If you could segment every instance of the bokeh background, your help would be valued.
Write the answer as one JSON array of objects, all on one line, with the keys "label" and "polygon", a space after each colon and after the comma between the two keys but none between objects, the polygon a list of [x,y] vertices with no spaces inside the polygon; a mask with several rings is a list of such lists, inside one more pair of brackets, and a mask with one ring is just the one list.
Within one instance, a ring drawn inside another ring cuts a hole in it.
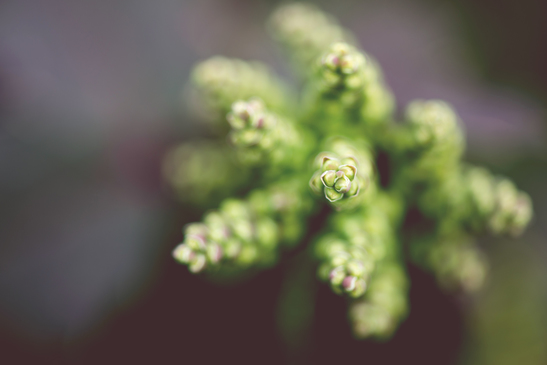
[{"label": "bokeh background", "polygon": [[3,0],[0,7],[0,364],[106,364],[237,363],[241,364],[340,363],[351,359],[355,363],[394,364],[405,360],[422,364],[547,364],[547,122],[545,105],[547,100],[547,2],[539,0],[422,0],[318,1],[321,7],[334,15],[359,38],[365,50],[379,59],[400,106],[415,98],[442,98],[454,105],[465,123],[468,141],[467,159],[510,177],[533,197],[536,220],[520,240],[482,240],[492,260],[491,278],[485,289],[473,299],[442,293],[429,275],[411,266],[411,315],[389,343],[352,341],[342,300],[323,287],[318,288],[312,335],[297,350],[286,345],[278,327],[277,306],[287,272],[284,264],[237,286],[217,286],[191,275],[171,259],[170,251],[182,238],[181,227],[201,214],[178,203],[161,178],[161,158],[170,147],[201,134],[203,128],[182,96],[193,63],[216,54],[266,61],[287,79],[291,75],[279,49],[268,37],[263,24],[278,1],[254,0],[77,1],[61,0]]}]

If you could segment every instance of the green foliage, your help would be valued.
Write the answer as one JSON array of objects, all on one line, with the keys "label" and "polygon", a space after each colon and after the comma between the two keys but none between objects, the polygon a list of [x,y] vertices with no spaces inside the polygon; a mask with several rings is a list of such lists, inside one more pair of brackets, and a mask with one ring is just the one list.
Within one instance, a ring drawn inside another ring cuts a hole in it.
[{"label": "green foliage", "polygon": [[[462,163],[465,141],[460,119],[448,103],[437,100],[419,100],[409,103],[402,122],[395,121],[393,97],[375,60],[359,48],[350,33],[313,5],[291,4],[282,7],[274,13],[268,24],[273,37],[283,46],[304,86],[299,99],[263,65],[216,57],[198,64],[192,74],[192,88],[200,103],[215,122],[220,134],[217,142],[183,144],[167,157],[165,171],[169,182],[185,201],[199,208],[208,208],[211,199],[220,203],[220,208],[205,214],[201,223],[186,225],[183,240],[172,255],[196,274],[202,272],[218,277],[241,275],[276,264],[283,252],[299,244],[306,232],[313,236],[311,248],[305,252],[317,268],[318,278],[330,285],[334,293],[347,297],[350,321],[356,337],[389,338],[408,312],[408,281],[404,261],[409,260],[431,272],[442,287],[470,292],[480,289],[488,270],[487,258],[473,240],[473,235],[484,233],[519,235],[533,218],[530,198],[505,178],[494,177],[487,170]],[[408,211],[415,208],[431,223],[426,230],[403,230],[402,223]],[[379,150],[389,155],[389,181],[382,187],[375,161]],[[302,308],[290,310],[298,297],[297,282],[309,283],[303,279],[287,286],[290,298],[282,302],[289,316],[307,312]],[[327,222],[322,229],[309,232],[308,222],[325,203],[330,209]],[[301,269],[313,266],[299,258]],[[246,195],[237,197],[238,191],[249,191]]]}]

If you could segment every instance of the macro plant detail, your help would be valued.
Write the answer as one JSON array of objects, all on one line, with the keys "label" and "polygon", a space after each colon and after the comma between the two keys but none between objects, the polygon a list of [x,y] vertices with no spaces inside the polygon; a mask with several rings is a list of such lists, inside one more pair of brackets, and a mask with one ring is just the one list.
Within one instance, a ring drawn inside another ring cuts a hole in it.
[{"label": "macro plant detail", "polygon": [[[173,257],[193,272],[219,278],[244,276],[274,265],[308,236],[313,237],[304,252],[317,268],[317,278],[331,286],[333,293],[347,297],[349,321],[356,337],[389,338],[407,314],[409,281],[405,269],[406,259],[432,273],[443,288],[471,292],[480,289],[488,272],[487,258],[473,239],[476,235],[485,233],[516,236],[522,233],[533,217],[530,197],[507,179],[462,161],[465,139],[461,121],[449,103],[437,100],[415,100],[406,107],[402,121],[396,120],[394,98],[384,80],[378,63],[360,48],[351,33],[313,5],[294,3],[278,8],[267,22],[268,30],[285,51],[302,87],[299,93],[278,78],[265,65],[217,56],[197,64],[192,73],[192,99],[209,123],[214,137],[204,143],[188,142],[172,150],[165,159],[164,170],[167,181],[186,203],[207,211],[201,222],[185,225],[183,242],[174,249]],[[410,210],[417,211],[429,224],[423,229],[404,228],[403,224]],[[329,214],[321,229],[313,232],[308,223],[326,208]],[[379,155],[387,155],[387,166],[378,166]]]}]

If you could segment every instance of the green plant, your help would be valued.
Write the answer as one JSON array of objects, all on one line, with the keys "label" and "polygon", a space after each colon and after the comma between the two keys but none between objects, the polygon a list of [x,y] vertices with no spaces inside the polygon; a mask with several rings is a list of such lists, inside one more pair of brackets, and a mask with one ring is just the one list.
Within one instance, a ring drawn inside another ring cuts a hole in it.
[{"label": "green plant", "polygon": [[[182,198],[198,207],[207,208],[221,200],[219,208],[206,213],[201,222],[184,227],[184,240],[173,252],[173,256],[193,273],[204,273],[217,278],[239,277],[276,264],[282,251],[297,246],[307,232],[315,236],[307,252],[316,264],[318,277],[329,284],[334,292],[348,297],[350,321],[356,337],[389,338],[408,312],[408,281],[404,263],[405,258],[432,272],[442,287],[470,292],[480,288],[487,272],[487,259],[473,240],[480,233],[520,235],[532,217],[531,200],[508,180],[461,161],[466,141],[459,118],[447,103],[437,100],[417,100],[408,105],[401,123],[394,118],[394,99],[375,60],[358,48],[354,37],[333,19],[311,5],[296,3],[280,7],[267,23],[271,34],[285,49],[303,85],[300,97],[260,63],[215,57],[198,64],[192,74],[192,92],[219,137],[213,142],[183,144],[167,156],[165,164],[166,177]],[[308,232],[308,222],[326,203],[331,207],[327,223],[319,232]],[[425,224],[402,228],[409,210],[419,211]],[[389,163],[381,169],[376,167],[379,154],[387,155]]]}]

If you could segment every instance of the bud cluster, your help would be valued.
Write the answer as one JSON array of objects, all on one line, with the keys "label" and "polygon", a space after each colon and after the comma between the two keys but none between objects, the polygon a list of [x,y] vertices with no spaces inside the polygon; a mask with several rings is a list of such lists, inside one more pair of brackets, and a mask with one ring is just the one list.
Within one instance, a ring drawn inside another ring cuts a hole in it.
[{"label": "bud cluster", "polygon": [[356,298],[360,297],[365,293],[370,279],[379,263],[393,259],[396,250],[394,237],[392,235],[392,228],[384,211],[376,207],[371,207],[357,212],[337,214],[331,222],[333,232],[325,235],[319,239],[315,246],[315,253],[320,262],[318,274],[321,279],[329,282],[334,292],[338,294],[346,293],[351,297]]},{"label": "bud cluster", "polygon": [[463,135],[456,113],[444,102],[435,100],[411,102],[406,111],[406,123],[399,132],[399,147],[404,154],[400,159],[399,175],[395,182],[406,186],[399,186],[400,190],[414,197],[415,202],[423,214],[438,224],[432,235],[415,239],[411,248],[411,252],[417,263],[432,271],[441,285],[448,288],[459,288],[465,291],[477,291],[484,281],[488,266],[485,255],[471,240],[468,232],[480,233],[488,231],[496,235],[509,234],[516,236],[521,233],[530,221],[532,214],[531,202],[527,194],[517,190],[512,182],[506,179],[494,177],[485,169],[464,165],[461,161],[464,145]]},{"label": "bud cluster", "polygon": [[324,84],[325,89],[330,90],[357,90],[363,88],[366,82],[371,82],[377,77],[376,70],[372,67],[371,62],[366,56],[351,45],[343,42],[337,42],[330,46],[330,50],[320,58],[320,67],[319,69],[321,82]]},{"label": "bud cluster", "polygon": [[312,143],[303,143],[308,137],[293,124],[276,114],[269,112],[261,99],[252,98],[247,101],[238,101],[233,104],[227,118],[231,128],[229,138],[232,144],[237,148],[238,156],[241,162],[247,165],[271,165],[275,166],[284,165],[301,165],[301,159],[307,157],[307,151]]},{"label": "bud cluster", "polygon": [[370,336],[374,336],[380,338],[387,338],[391,336],[396,329],[401,320],[405,317],[408,311],[408,301],[407,297],[408,285],[408,280],[406,274],[399,264],[388,263],[378,269],[376,274],[371,281],[370,286],[365,297],[354,301],[350,303],[349,312],[349,318],[354,334],[357,338],[365,338]]},{"label": "bud cluster", "polygon": [[329,282],[334,292],[338,294],[346,293],[352,297],[358,297],[363,295],[367,286],[368,279],[374,267],[374,261],[365,248],[358,245],[353,245],[349,242],[334,235],[324,235],[317,244],[316,250],[316,254],[322,262],[319,269],[318,274],[321,279]]},{"label": "bud cluster", "polygon": [[251,192],[247,198],[253,212],[257,215],[269,216],[279,222],[280,230],[280,238],[283,243],[292,246],[298,244],[306,230],[305,220],[315,206],[312,198],[307,192],[308,187],[303,179],[299,177],[291,178],[272,184],[266,189],[256,189]]},{"label": "bud cluster", "polygon": [[310,92],[317,93],[314,103],[320,103],[324,105],[319,111],[324,112],[326,108],[336,108],[337,113],[350,113],[350,123],[357,113],[366,128],[386,121],[392,115],[394,103],[393,97],[384,82],[382,74],[374,59],[350,44],[343,42],[338,42],[331,45],[326,53],[321,55],[317,75],[317,80]]},{"label": "bud cluster", "polygon": [[443,287],[449,290],[458,290],[466,292],[474,292],[480,289],[485,282],[488,269],[488,262],[484,254],[479,248],[468,234],[461,232],[458,234],[437,234],[412,242],[412,249],[410,252],[414,261],[420,265],[427,268],[433,272],[439,284]]},{"label": "bud cluster", "polygon": [[361,192],[361,196],[369,187],[373,178],[373,169],[370,155],[365,147],[359,149],[344,139],[329,140],[327,144],[333,152],[322,152],[316,156],[314,165],[319,168],[313,175],[309,183],[313,191],[317,194],[323,194],[327,201],[334,204],[337,209],[352,207],[355,204],[348,204],[350,199],[355,199]]},{"label": "bud cluster", "polygon": [[301,192],[297,184],[292,182],[275,184],[267,189],[254,189],[246,200],[226,199],[217,211],[208,212],[200,223],[193,223],[186,226],[184,230],[184,241],[174,249],[173,255],[176,260],[182,263],[187,264],[191,272],[199,272],[209,268],[217,268],[224,265],[234,269],[241,269],[252,266],[270,266],[277,261],[279,243],[283,242],[290,244],[298,240],[303,232],[303,225],[302,218],[311,207],[308,201],[299,199]]},{"label": "bud cluster", "polygon": [[458,118],[450,106],[445,102],[438,100],[417,100],[410,103],[406,109],[406,121],[409,127],[414,149],[433,149],[441,147],[445,148],[449,146],[456,145],[460,146],[462,135],[458,123]]},{"label": "bud cluster", "polygon": [[[460,223],[471,231],[480,233],[487,231],[495,235],[505,235],[517,236],[521,234],[532,218],[532,209],[531,200],[528,194],[517,189],[513,183],[506,178],[495,176],[483,168],[469,165],[465,165],[454,173],[449,181],[437,191],[435,196],[430,196],[430,201],[437,200],[450,202],[452,206],[443,210],[453,212],[449,218]],[[442,212],[433,210],[432,215],[441,216]]]},{"label": "bud cluster", "polygon": [[328,154],[326,153],[321,155],[321,169],[315,173],[310,182],[310,186],[317,192],[323,191],[326,199],[330,202],[337,202],[345,197],[350,198],[354,197],[358,195],[361,187],[366,188],[366,183],[363,178],[357,175],[357,163],[353,157],[336,158],[334,154]]},{"label": "bud cluster", "polygon": [[532,217],[532,207],[531,200],[528,194],[518,190],[510,180],[502,178],[494,181],[494,203],[493,208],[488,215],[488,228],[495,234],[509,234],[515,236],[519,236],[528,225]]},{"label": "bud cluster", "polygon": [[[207,210],[211,201],[222,201],[218,209],[206,212],[201,222],[187,225],[184,231],[184,241],[174,249],[173,256],[195,273],[206,271],[220,276],[242,274],[273,265],[283,249],[290,249],[302,242],[312,242],[313,250],[303,251],[294,262],[301,263],[298,272],[317,264],[319,278],[329,283],[333,291],[346,297],[349,307],[349,317],[356,338],[372,336],[383,338],[391,336],[408,311],[408,278],[405,272],[405,257],[433,273],[442,287],[470,292],[478,290],[486,278],[488,266],[486,257],[473,240],[473,235],[486,233],[520,236],[533,217],[531,198],[505,178],[494,176],[487,170],[462,163],[465,141],[461,120],[448,103],[438,100],[416,100],[409,104],[400,123],[395,121],[393,96],[384,81],[380,67],[371,56],[360,50],[349,33],[314,5],[292,3],[280,7],[268,22],[272,34],[287,50],[304,84],[299,100],[263,65],[216,56],[196,66],[192,75],[192,95],[218,122],[215,142],[185,144],[167,155],[164,171],[167,179],[184,199],[195,204],[193,208]],[[294,288],[308,280],[293,280],[289,295],[307,292]],[[248,191],[244,199],[228,198]],[[327,214],[326,223],[317,224]]]},{"label": "bud cluster", "polygon": [[339,26],[335,19],[321,11],[315,6],[311,4],[298,3],[294,3],[281,7],[272,14],[268,25],[273,38],[283,45],[286,49],[296,67],[306,73],[309,66],[320,56],[322,52],[334,42],[343,41],[349,41],[353,39],[347,30]]},{"label": "bud cluster", "polygon": [[412,102],[407,106],[405,114],[405,121],[400,128],[394,127],[393,135],[390,148],[395,151],[398,162],[398,174],[397,183],[404,184],[396,187],[412,195],[415,184],[425,184],[428,188],[443,185],[459,168],[460,160],[465,146],[461,126],[457,116],[450,106],[445,102],[437,100],[418,100]]},{"label": "bud cluster", "polygon": [[257,217],[253,216],[246,202],[229,198],[221,206],[219,210],[206,214],[202,223],[194,223],[187,226],[184,231],[185,239],[173,252],[175,259],[182,263],[188,264],[190,271],[197,272],[226,263],[244,268],[253,265],[264,265],[273,264],[277,258],[275,248],[278,241],[279,230],[275,221],[266,216]]}]

